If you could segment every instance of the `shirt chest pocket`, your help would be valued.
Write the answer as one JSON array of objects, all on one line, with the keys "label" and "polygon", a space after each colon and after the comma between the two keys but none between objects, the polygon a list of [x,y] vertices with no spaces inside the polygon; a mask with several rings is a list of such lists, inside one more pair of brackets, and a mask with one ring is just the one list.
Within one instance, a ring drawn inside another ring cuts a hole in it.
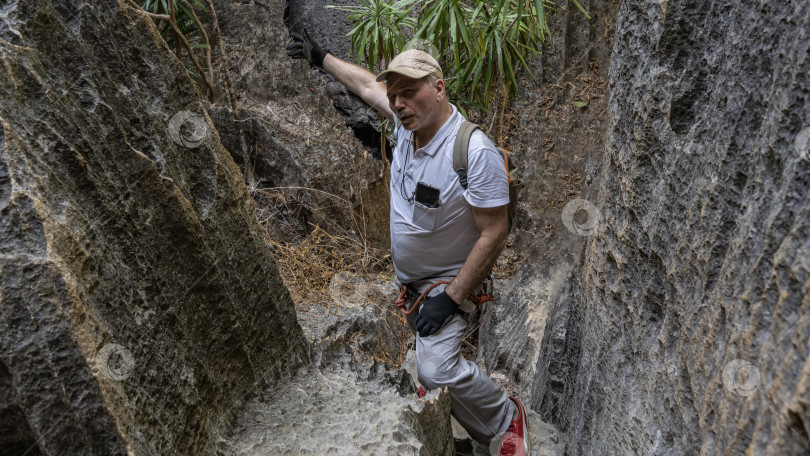
[{"label": "shirt chest pocket", "polygon": [[413,209],[413,216],[412,220],[413,224],[427,231],[434,231],[438,226],[440,217],[439,216],[441,206],[435,207],[428,207],[418,202],[414,202]]}]

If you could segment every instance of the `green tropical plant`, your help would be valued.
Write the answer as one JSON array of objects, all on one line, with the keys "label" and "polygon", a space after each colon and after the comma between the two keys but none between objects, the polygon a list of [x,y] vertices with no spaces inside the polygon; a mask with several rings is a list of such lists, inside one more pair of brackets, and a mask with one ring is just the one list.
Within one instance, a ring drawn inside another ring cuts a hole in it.
[{"label": "green tropical plant", "polygon": [[[444,56],[457,67],[462,67],[462,59],[468,52],[468,47],[473,41],[475,30],[472,28],[476,25],[471,19],[476,17],[477,11],[472,9],[469,5],[462,0],[446,0],[442,1],[427,1],[420,13],[420,21],[424,24],[414,31],[414,37],[423,42],[433,44],[440,56]],[[411,0],[412,4],[417,2]]]},{"label": "green tropical plant", "polygon": [[350,12],[348,19],[354,22],[354,27],[347,36],[351,37],[353,51],[356,55],[358,65],[364,58],[372,71],[381,70],[407,44],[406,31],[416,26],[416,20],[411,14],[414,4],[413,0],[401,0],[394,2],[383,0],[361,0],[361,6],[353,7],[339,7],[330,5],[330,7]]},{"label": "green tropical plant", "polygon": [[[477,8],[472,20],[476,28],[476,40],[472,44],[478,47],[468,50],[467,64],[451,84],[451,88],[459,92],[464,89],[464,81],[472,80],[468,87],[468,91],[474,104],[485,109],[496,90],[500,90],[501,94],[517,93],[517,84],[515,75],[520,65],[527,68],[525,57],[541,51],[538,45],[545,42],[544,26],[537,19],[537,10],[520,0],[515,4],[510,0],[500,0],[490,5],[484,4]],[[542,2],[538,2],[543,8]]]},{"label": "green tropical plant", "polygon": [[[380,0],[362,0],[362,5],[354,7],[329,6],[350,12],[349,20],[354,21],[354,26],[347,36],[352,38],[352,50],[358,62],[365,60],[372,70],[381,69],[397,54],[409,46],[431,49],[444,68],[448,93],[460,104],[459,108],[474,107],[498,117],[500,126],[510,97],[518,93],[517,72],[524,67],[534,81],[526,61],[531,55],[540,53],[543,46],[551,37],[546,17],[555,11],[553,0],[401,0],[391,3]],[[577,0],[570,0],[586,17],[590,17]]]}]

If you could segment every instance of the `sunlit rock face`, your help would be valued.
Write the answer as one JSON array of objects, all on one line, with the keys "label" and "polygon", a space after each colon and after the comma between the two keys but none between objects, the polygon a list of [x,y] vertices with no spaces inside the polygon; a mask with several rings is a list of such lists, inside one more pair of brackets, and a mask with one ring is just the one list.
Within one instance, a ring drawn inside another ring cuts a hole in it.
[{"label": "sunlit rock face", "polygon": [[752,1],[634,1],[625,1],[620,9],[610,73],[610,124],[606,149],[599,169],[598,226],[587,236],[586,247],[572,275],[565,281],[549,315],[534,380],[532,406],[567,433],[569,454],[806,454],[810,449],[810,364],[807,357],[810,334],[810,158],[808,154],[810,131],[810,3],[798,0],[775,5]]},{"label": "sunlit rock face", "polygon": [[245,400],[304,365],[310,354],[291,302],[264,241],[242,175],[221,143],[183,66],[168,49],[150,19],[125,4],[110,0],[5,2],[0,9],[0,280],[0,447],[14,454],[145,454],[212,454]]}]

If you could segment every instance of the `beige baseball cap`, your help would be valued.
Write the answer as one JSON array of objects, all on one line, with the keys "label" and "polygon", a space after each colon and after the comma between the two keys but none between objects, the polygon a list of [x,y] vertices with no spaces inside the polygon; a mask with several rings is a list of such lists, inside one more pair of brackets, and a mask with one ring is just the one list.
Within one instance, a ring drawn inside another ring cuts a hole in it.
[{"label": "beige baseball cap", "polygon": [[423,51],[415,49],[410,49],[399,54],[388,64],[388,69],[382,72],[377,76],[376,80],[380,82],[384,81],[388,73],[397,73],[413,79],[419,79],[431,74],[435,75],[438,79],[443,79],[442,70],[438,62],[429,54]]}]

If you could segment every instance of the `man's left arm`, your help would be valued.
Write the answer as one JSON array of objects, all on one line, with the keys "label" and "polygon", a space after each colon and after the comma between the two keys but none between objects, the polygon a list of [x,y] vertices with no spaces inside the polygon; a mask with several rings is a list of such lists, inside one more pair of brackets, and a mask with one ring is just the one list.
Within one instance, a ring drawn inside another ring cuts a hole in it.
[{"label": "man's left arm", "polygon": [[420,337],[427,337],[436,333],[452,316],[470,293],[474,291],[484,280],[506,244],[509,228],[507,210],[508,200],[508,182],[506,172],[502,159],[494,150],[494,145],[489,152],[486,146],[477,154],[470,154],[469,166],[474,172],[468,176],[469,186],[464,197],[471,206],[473,218],[480,235],[470,252],[458,275],[441,293],[428,299],[421,308],[416,320],[416,327]]},{"label": "man's left arm", "polygon": [[506,244],[509,230],[508,224],[507,205],[497,207],[487,208],[472,207],[472,214],[477,227],[481,234],[478,240],[473,247],[459,274],[445,290],[449,297],[459,304],[484,281]]}]

